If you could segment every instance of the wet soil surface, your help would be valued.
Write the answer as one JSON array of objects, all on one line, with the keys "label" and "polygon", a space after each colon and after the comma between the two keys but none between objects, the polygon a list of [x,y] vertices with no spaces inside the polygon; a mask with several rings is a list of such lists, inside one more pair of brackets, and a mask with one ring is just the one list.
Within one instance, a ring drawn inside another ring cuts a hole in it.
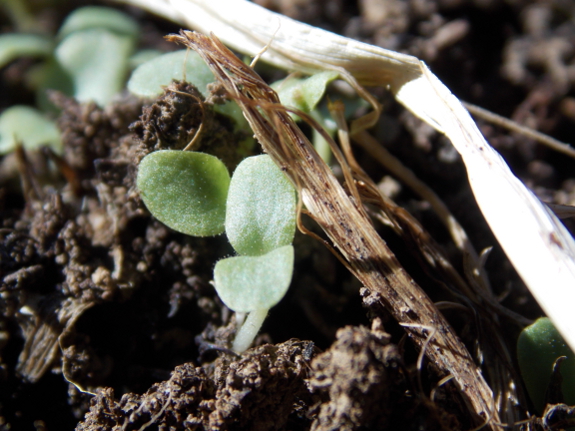
[{"label": "wet soil surface", "polygon": [[[158,100],[141,101],[129,95],[104,110],[53,93],[50,98],[62,110],[57,120],[64,139],[64,156],[18,151],[0,160],[0,430],[138,430],[142,429],[253,430],[356,430],[379,429],[416,430],[459,430],[473,427],[451,385],[439,387],[432,403],[427,396],[441,380],[432,367],[417,368],[417,352],[400,328],[321,243],[300,234],[295,237],[296,267],[289,295],[270,313],[254,348],[239,356],[227,350],[236,330],[233,314],[220,302],[210,282],[215,261],[233,252],[224,238],[193,238],[173,231],[150,217],[134,185],[138,162],[149,152],[164,148],[182,148],[205,121],[200,150],[219,156],[232,171],[239,161],[235,148],[242,139],[223,116],[198,114],[195,99],[180,95],[197,91],[185,83],[177,83]],[[411,1],[259,0],[261,5],[322,28],[422,58],[457,96],[568,142],[575,136],[575,6],[568,1],[428,0]],[[465,228],[477,249],[495,246],[486,266],[492,286],[504,306],[530,319],[542,314],[490,233],[471,195],[462,163],[448,142],[403,110],[381,89],[374,90],[384,105],[383,119],[373,133],[398,157],[442,197]],[[482,132],[509,162],[514,172],[546,202],[575,205],[574,161],[529,139],[480,121]],[[358,151],[357,157],[376,182],[381,180],[396,202],[419,219],[459,269],[463,261],[427,204],[392,179],[369,157]],[[407,270],[435,301],[449,300],[439,281],[427,276],[401,239],[382,227],[382,234]],[[445,314],[473,353],[477,336],[463,314],[449,309]],[[134,9],[127,9],[158,35],[180,30]],[[2,70],[3,88],[15,85],[13,65]],[[510,326],[503,336],[511,353],[519,328]],[[278,75],[262,67],[262,74]]]}]

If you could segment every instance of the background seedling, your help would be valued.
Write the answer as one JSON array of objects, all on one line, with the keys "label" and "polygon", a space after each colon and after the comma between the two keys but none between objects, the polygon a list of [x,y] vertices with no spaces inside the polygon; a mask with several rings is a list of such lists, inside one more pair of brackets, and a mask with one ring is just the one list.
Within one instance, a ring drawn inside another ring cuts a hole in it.
[{"label": "background seedling", "polygon": [[[47,90],[57,90],[82,102],[94,101],[101,106],[107,105],[124,88],[130,65],[130,57],[134,55],[136,43],[139,36],[139,28],[135,20],[123,13],[111,8],[91,6],[75,10],[68,16],[56,36],[27,33],[13,33],[0,35],[0,67],[4,67],[11,62],[22,57],[32,57],[44,60],[29,69],[24,79],[28,86],[35,90],[39,111],[32,108],[14,107],[4,111],[0,116],[1,131],[0,150],[3,154],[12,150],[14,139],[20,140],[26,148],[30,149],[45,144],[50,145],[55,152],[60,151],[61,144],[55,124],[46,116],[41,113],[56,110],[47,97]],[[29,23],[24,27],[29,30],[33,30],[34,26]]]},{"label": "background seedling", "polygon": [[575,355],[566,344],[563,338],[548,318],[544,317],[524,329],[520,335],[517,346],[518,360],[522,376],[534,405],[541,414],[545,407],[545,395],[550,383],[554,363],[560,356],[567,356],[566,360],[561,363],[560,369],[563,380],[561,387],[565,403],[569,405],[575,405]]},{"label": "background seedling", "polygon": [[60,153],[62,149],[62,145],[59,131],[54,122],[50,121],[38,110],[27,106],[17,105],[6,109],[0,116],[0,154],[5,154],[13,151],[18,142],[24,142],[27,149],[33,149],[43,145],[49,145],[55,152]]},{"label": "background seedling", "polygon": [[[190,80],[198,90],[205,98],[209,96],[208,85],[215,83],[215,77],[196,52],[185,50],[180,50],[158,56],[147,61],[135,69],[130,78],[127,85],[129,92],[142,97],[157,97],[163,92],[163,88],[167,86],[174,80]],[[250,129],[238,106],[233,101],[221,105],[217,104],[213,105],[214,110],[233,119],[237,128]]]}]

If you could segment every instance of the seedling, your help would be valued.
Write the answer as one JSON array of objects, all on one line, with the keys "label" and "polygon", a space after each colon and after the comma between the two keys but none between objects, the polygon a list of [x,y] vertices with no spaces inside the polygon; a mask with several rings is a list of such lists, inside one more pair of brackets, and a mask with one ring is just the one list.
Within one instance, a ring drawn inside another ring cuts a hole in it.
[{"label": "seedling", "polygon": [[18,142],[24,142],[27,149],[33,149],[43,145],[49,145],[55,152],[60,153],[62,145],[59,131],[54,123],[43,116],[41,112],[28,106],[16,105],[5,110],[0,117],[0,154],[5,154],[13,151]]},{"label": "seedling", "polygon": [[561,386],[565,403],[569,405],[575,405],[575,355],[566,344],[563,338],[549,319],[545,317],[539,319],[534,323],[523,330],[519,337],[517,346],[518,360],[522,376],[532,401],[539,413],[543,413],[545,406],[545,394],[549,385],[555,361],[562,356],[567,356],[566,360],[561,363],[560,369],[563,380]]},{"label": "seedling", "polygon": [[[246,158],[237,166],[228,188],[222,170],[207,167],[220,162],[212,156],[196,152],[160,151],[146,156],[141,162],[137,182],[145,204],[153,215],[170,227],[180,232],[196,236],[217,235],[225,230],[230,243],[239,255],[220,260],[214,268],[214,285],[221,300],[236,313],[239,328],[232,348],[239,352],[246,350],[257,334],[269,310],[281,300],[287,291],[293,274],[294,252],[292,244],[296,225],[296,195],[291,183],[267,155]],[[189,78],[204,97],[208,96],[207,85],[216,79],[197,53],[182,51],[163,55],[145,63],[136,69],[127,86],[133,93],[148,97],[157,95],[174,79]],[[338,76],[333,72],[326,72],[306,79],[289,78],[276,84],[284,103],[307,113],[319,114],[316,108],[325,91],[327,85]],[[214,109],[236,120],[236,126],[247,128],[247,124],[235,102],[222,105],[214,105]],[[221,216],[225,211],[225,227]]]},{"label": "seedling", "polygon": [[[224,227],[233,246],[240,255],[221,260],[216,265],[214,272],[215,289],[224,303],[239,314],[238,322],[241,326],[232,347],[239,352],[246,350],[257,334],[269,309],[278,303],[287,291],[293,274],[294,252],[291,244],[295,231],[295,217],[296,201],[294,188],[267,155],[248,158],[238,165],[230,183],[229,175],[223,163],[213,156],[197,152],[165,150],[149,154],[141,162],[136,183],[146,205],[152,214],[174,230],[196,236],[216,235],[224,231]],[[242,324],[244,313],[249,313],[247,320]]]},{"label": "seedling", "polygon": [[25,148],[32,148],[48,143],[56,153],[61,150],[61,142],[55,124],[41,113],[54,110],[54,106],[48,101],[47,90],[58,90],[81,101],[93,101],[102,106],[107,105],[124,87],[130,63],[139,33],[138,24],[131,18],[118,10],[102,7],[86,7],[75,10],[67,17],[56,36],[18,33],[0,35],[0,68],[21,57],[36,57],[44,60],[29,70],[25,77],[26,83],[36,91],[37,104],[40,110],[29,107],[13,107],[6,110],[0,116],[0,153],[4,154],[13,150],[15,140],[22,141]]}]

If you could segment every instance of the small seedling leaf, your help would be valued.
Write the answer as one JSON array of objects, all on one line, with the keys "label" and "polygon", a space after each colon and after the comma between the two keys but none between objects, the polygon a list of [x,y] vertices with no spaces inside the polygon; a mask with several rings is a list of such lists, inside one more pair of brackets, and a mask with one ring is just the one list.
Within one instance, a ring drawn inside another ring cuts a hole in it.
[{"label": "small seedling leaf", "polygon": [[228,170],[218,158],[204,153],[166,150],[149,154],[141,161],[137,178],[137,184],[144,202],[152,215],[172,229],[192,236],[211,236],[223,233],[226,208],[226,201],[230,180]]},{"label": "small seedling leaf", "polygon": [[147,62],[164,54],[163,52],[155,49],[144,49],[136,51],[130,58],[129,61],[129,67],[133,70],[139,67]]},{"label": "small seedling leaf", "polygon": [[215,77],[205,63],[195,51],[180,50],[158,56],[144,63],[134,70],[128,82],[128,90],[133,94],[144,97],[155,97],[163,94],[163,87],[167,86],[174,80],[184,80],[184,77],[196,87],[205,98],[208,93],[207,85],[215,81]]},{"label": "small seedling leaf", "polygon": [[87,6],[75,10],[68,16],[60,28],[57,36],[62,39],[75,32],[96,28],[108,30],[119,35],[127,36],[135,41],[139,34],[139,28],[137,23],[129,16],[117,10],[111,8],[98,6]]},{"label": "small seedling leaf", "polygon": [[274,250],[262,256],[238,256],[220,260],[216,265],[214,271],[214,280],[217,293],[226,306],[237,312],[249,312],[268,309],[275,305],[283,298],[289,287],[293,273],[294,259],[294,251],[293,246],[289,245]]},{"label": "small seedling leaf", "polygon": [[271,85],[277,91],[282,103],[289,107],[294,107],[309,114],[317,105],[323,96],[328,84],[338,78],[338,73],[334,71],[325,71],[313,75],[307,78],[288,77]]},{"label": "small seedling leaf", "polygon": [[296,196],[294,188],[290,182],[267,154],[244,159],[236,169],[232,178],[228,195],[226,221],[226,233],[230,242],[239,255],[255,256],[265,254],[276,248],[290,244],[293,240],[296,224]]},{"label": "small seedling leaf", "polygon": [[517,347],[519,364],[522,376],[532,400],[539,413],[543,413],[545,393],[551,378],[553,365],[557,358],[561,356],[567,356],[567,360],[562,363],[560,369],[563,381],[561,386],[566,404],[571,405],[575,404],[575,355],[566,344],[564,340],[550,320],[546,317],[539,319],[534,323],[523,330],[519,337]]},{"label": "small seedling leaf", "polygon": [[46,118],[41,112],[31,107],[16,105],[5,110],[0,116],[0,154],[5,154],[13,151],[17,143],[21,142],[26,149],[33,149],[43,145],[49,145],[55,152],[60,153],[62,149],[60,133],[55,123]]},{"label": "small seedling leaf", "polygon": [[[167,86],[174,80],[186,80],[194,85],[204,97],[208,97],[209,93],[207,87],[216,80],[209,68],[195,51],[180,50],[155,57],[136,68],[128,81],[128,89],[131,93],[143,97],[156,97],[162,94],[163,88]],[[214,105],[214,110],[235,120],[237,126],[249,131],[249,127],[240,109],[235,102],[218,105]]]},{"label": "small seedling leaf", "polygon": [[89,29],[75,32],[65,38],[56,50],[56,58],[65,72],[70,75],[74,83],[74,96],[80,101],[94,101],[101,106],[105,106],[114,96],[122,90],[127,73],[129,60],[133,50],[133,42],[130,37],[119,35],[104,29]]},{"label": "small seedling leaf", "polygon": [[53,44],[51,40],[43,36],[31,34],[5,34],[0,36],[0,69],[19,57],[45,57],[50,55],[53,49]]}]

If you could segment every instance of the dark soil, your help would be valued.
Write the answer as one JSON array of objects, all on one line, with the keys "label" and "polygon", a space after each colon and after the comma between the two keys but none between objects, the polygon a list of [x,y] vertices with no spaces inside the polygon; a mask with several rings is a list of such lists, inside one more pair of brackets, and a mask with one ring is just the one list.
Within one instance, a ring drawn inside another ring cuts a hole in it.
[{"label": "dark soil", "polygon": [[[400,328],[321,243],[299,233],[296,237],[296,270],[289,294],[270,314],[254,348],[239,356],[227,350],[235,332],[233,313],[220,302],[210,282],[215,261],[232,253],[224,237],[194,238],[174,232],[149,216],[134,185],[138,162],[149,152],[163,148],[183,148],[204,121],[203,138],[198,149],[219,156],[232,171],[239,161],[237,145],[245,136],[238,135],[226,119],[208,110],[202,114],[195,99],[180,93],[200,95],[186,83],[175,83],[158,101],[143,101],[127,96],[105,110],[52,93],[51,99],[62,110],[57,120],[65,142],[64,156],[19,151],[0,160],[0,430],[137,430],[141,429],[254,430],[467,430],[473,426],[450,383],[440,387],[433,403],[427,396],[440,379],[431,368],[416,369],[417,353]],[[409,1],[259,0],[260,4],[322,28],[422,58],[457,96],[568,142],[575,136],[575,5],[569,1],[431,0]],[[495,242],[473,199],[462,163],[448,142],[402,109],[382,89],[375,89],[385,106],[381,124],[372,132],[404,163],[441,196],[461,222],[478,250],[494,245],[486,266],[491,283],[503,305],[531,320],[543,314]],[[546,202],[575,205],[574,161],[524,137],[480,121],[482,132],[509,162],[514,172]],[[393,189],[393,199],[419,219],[452,260],[454,267],[462,268],[462,259],[428,205],[389,177],[382,182]],[[435,301],[452,300],[438,281],[424,271],[401,239],[382,227],[381,233],[407,270]],[[1,88],[7,90],[3,105],[31,102],[32,96],[19,84],[17,71],[31,64],[17,62],[0,71]],[[141,46],[164,46],[160,36],[180,29],[135,9],[127,8],[148,30]],[[474,354],[478,336],[465,314],[449,310],[445,314]],[[387,173],[359,150],[356,157],[378,183]],[[62,9],[38,10],[57,25],[73,6],[64,3]],[[511,353],[520,328],[510,325],[503,336]],[[281,74],[261,65],[262,74],[275,78]]]}]

